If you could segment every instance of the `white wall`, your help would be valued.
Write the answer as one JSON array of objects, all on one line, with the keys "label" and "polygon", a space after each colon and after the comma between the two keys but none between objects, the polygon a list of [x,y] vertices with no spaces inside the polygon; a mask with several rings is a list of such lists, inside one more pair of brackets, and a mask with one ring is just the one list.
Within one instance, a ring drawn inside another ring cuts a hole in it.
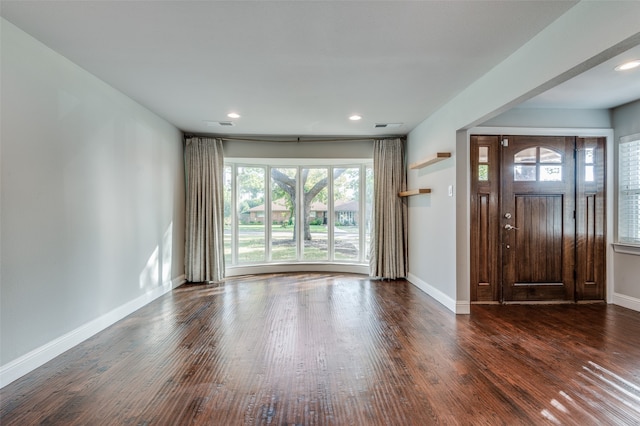
[{"label": "white wall", "polygon": [[[413,130],[408,137],[408,163],[415,162],[437,151],[453,151],[453,158],[428,169],[408,172],[408,188],[431,187],[433,191],[431,195],[411,197],[409,201],[409,280],[422,288],[450,309],[459,313],[469,312],[469,272],[468,267],[469,215],[469,182],[465,170],[468,166],[468,146],[459,132],[485,122],[513,108],[521,102],[610,58],[640,42],[640,35],[637,31],[637,18],[640,14],[640,2],[580,2],[508,58],[443,106]],[[454,183],[454,198],[447,197],[447,188]]]},{"label": "white wall", "polygon": [[6,21],[1,20],[1,155],[0,374],[4,385],[170,289],[183,277],[184,203],[182,136],[180,131]]},{"label": "white wall", "polygon": [[605,109],[552,109],[520,108],[516,107],[486,122],[481,124],[481,126],[496,127],[522,127],[545,128],[583,128],[590,129],[594,128],[601,129],[611,127],[611,114],[609,110]]},{"label": "white wall", "polygon": [[353,159],[372,158],[373,154],[373,140],[371,139],[353,141],[309,142],[248,141],[237,140],[225,141],[223,145],[225,158],[279,158],[288,159],[292,158],[311,159],[325,159],[329,158],[336,159]]},{"label": "white wall", "polygon": [[[614,255],[613,267],[614,283],[614,302],[640,311],[640,250],[636,250],[636,254],[617,252]],[[617,155],[617,145],[621,137],[640,133],[640,100],[628,104],[617,108],[613,110],[613,123],[616,146],[615,151]]]}]

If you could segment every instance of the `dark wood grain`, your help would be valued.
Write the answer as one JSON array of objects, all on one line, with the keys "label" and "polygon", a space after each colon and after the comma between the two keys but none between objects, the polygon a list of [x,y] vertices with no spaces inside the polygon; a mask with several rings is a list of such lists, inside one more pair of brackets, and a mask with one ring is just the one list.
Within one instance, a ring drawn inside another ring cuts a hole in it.
[{"label": "dark wood grain", "polygon": [[640,423],[640,313],[612,305],[473,305],[470,315],[456,316],[406,281],[372,281],[362,276],[329,274],[294,274],[241,277],[227,280],[223,286],[193,285],[180,287],[1,390],[1,425],[47,424],[64,425],[430,425],[434,424],[473,425],[628,425]]},{"label": "dark wood grain", "polygon": [[[605,138],[577,138],[576,143],[576,255],[576,300],[601,300],[605,299],[606,275],[606,225],[606,180],[606,161]],[[593,180],[588,181],[586,177],[585,149],[594,149],[594,173]]]},{"label": "dark wood grain", "polygon": [[[499,197],[500,189],[500,140],[499,136],[472,135],[470,140],[471,170],[471,178],[470,257],[471,300],[475,302],[495,302],[500,301],[501,280],[500,225]],[[479,180],[479,169],[480,163],[479,152],[481,147],[486,148],[488,155],[487,161],[481,164],[488,166],[487,180]]]},{"label": "dark wood grain", "polygon": [[[501,228],[502,232],[503,278],[502,285],[504,301],[575,301],[575,223],[574,219],[575,201],[575,165],[574,156],[575,138],[554,136],[504,136],[510,142],[502,149],[502,194],[501,199],[502,217]],[[562,155],[562,181],[515,181],[514,176],[514,155],[527,148],[543,148],[550,149]],[[519,229],[505,230],[504,225],[515,225]],[[513,216],[510,220],[504,216],[508,213]]]}]

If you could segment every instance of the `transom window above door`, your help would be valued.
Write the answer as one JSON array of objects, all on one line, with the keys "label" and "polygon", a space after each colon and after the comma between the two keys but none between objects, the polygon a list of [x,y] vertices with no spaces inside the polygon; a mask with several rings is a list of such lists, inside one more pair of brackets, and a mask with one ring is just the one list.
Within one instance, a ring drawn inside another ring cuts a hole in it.
[{"label": "transom window above door", "polygon": [[563,163],[563,158],[562,154],[554,150],[543,147],[530,147],[517,152],[514,156],[514,181],[562,181]]}]

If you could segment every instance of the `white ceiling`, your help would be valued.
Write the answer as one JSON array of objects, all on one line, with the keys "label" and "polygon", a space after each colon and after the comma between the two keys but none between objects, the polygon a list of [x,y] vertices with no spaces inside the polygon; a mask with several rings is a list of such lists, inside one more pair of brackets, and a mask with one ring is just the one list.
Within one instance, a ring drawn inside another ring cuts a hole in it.
[{"label": "white ceiling", "polygon": [[629,61],[640,59],[640,44],[615,57],[606,61],[574,78],[567,81],[521,104],[521,108],[533,108],[608,109],[640,99],[640,69],[621,72],[615,71],[615,67]]},{"label": "white ceiling", "polygon": [[[571,1],[217,1],[1,1],[0,13],[4,18],[186,132],[255,135],[404,135],[446,102],[524,44],[577,2]],[[562,92],[539,95],[529,106],[543,107],[558,106],[558,99],[579,99],[576,106],[609,107],[621,98],[600,96],[604,104],[592,104],[575,96],[584,92],[584,83],[566,82]],[[234,121],[234,127],[209,127],[205,121]],[[403,123],[400,127],[375,129],[375,123]],[[360,122],[349,122],[348,117],[356,112],[364,117]],[[232,110],[243,116],[234,120],[225,117]]]}]

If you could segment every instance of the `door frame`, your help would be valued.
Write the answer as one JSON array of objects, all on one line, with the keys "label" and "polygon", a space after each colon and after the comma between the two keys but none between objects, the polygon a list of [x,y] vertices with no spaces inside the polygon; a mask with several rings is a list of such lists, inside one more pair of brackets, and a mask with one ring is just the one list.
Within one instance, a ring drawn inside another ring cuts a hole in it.
[{"label": "door frame", "polygon": [[458,296],[456,301],[458,306],[471,305],[471,268],[470,264],[471,254],[470,246],[471,234],[471,182],[470,167],[471,135],[493,135],[498,136],[507,134],[533,136],[550,136],[601,137],[606,138],[606,191],[608,195],[606,199],[606,222],[605,227],[606,239],[605,243],[606,249],[605,263],[606,273],[606,303],[613,303],[614,294],[613,255],[614,219],[616,211],[614,206],[617,201],[617,195],[614,191],[615,146],[613,128],[595,128],[591,129],[577,128],[541,128],[519,127],[476,127],[458,131],[456,149],[457,165],[457,178],[460,183],[456,196],[456,202],[459,207],[456,212],[456,224],[458,251],[456,288]]}]

